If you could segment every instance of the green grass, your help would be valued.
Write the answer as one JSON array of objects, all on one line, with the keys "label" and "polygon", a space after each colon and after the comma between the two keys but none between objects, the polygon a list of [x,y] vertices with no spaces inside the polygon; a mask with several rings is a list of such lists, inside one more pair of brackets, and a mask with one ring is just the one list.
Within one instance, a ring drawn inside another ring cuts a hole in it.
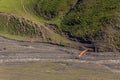
[{"label": "green grass", "polygon": [[[0,11],[14,13],[20,13],[18,14],[24,13],[24,11],[21,4],[20,0],[13,0],[15,1],[9,0],[0,0]],[[17,4],[17,8],[16,6]]]},{"label": "green grass", "polygon": [[[38,34],[33,34],[34,32],[32,30],[33,26],[26,22],[25,25],[27,26],[24,28],[27,28],[28,26],[29,30],[30,31],[24,32],[22,31],[23,27],[22,29],[18,29],[19,27],[19,22],[20,24],[19,20],[18,20],[20,16],[21,17],[23,17],[27,20],[29,20],[33,22],[40,23],[38,22],[43,23],[51,23],[52,21],[52,24],[55,20],[55,22],[59,22],[61,20],[56,21],[56,19],[55,19],[51,21],[45,20],[44,17],[41,16],[36,14],[35,9],[34,11],[34,7],[37,3],[35,2],[38,0],[0,0],[0,12],[5,12],[15,15],[15,17],[19,17],[18,18],[17,20],[17,18],[15,20],[11,20],[11,21],[10,23],[7,17],[7,16],[4,15],[3,17],[1,14],[0,19],[0,32],[1,36],[7,37],[10,38],[15,39],[19,38],[20,40],[28,37],[33,35],[37,35]],[[55,40],[59,41],[63,43],[67,42],[68,44],[69,42],[69,41],[63,38],[59,35],[54,33],[52,33],[51,38]],[[30,28],[29,26],[31,26],[31,30]],[[22,24],[21,26],[23,26]],[[6,25],[7,24],[9,25]]]},{"label": "green grass", "polygon": [[58,63],[46,62],[40,62],[36,63],[31,63],[19,65],[6,65],[0,66],[0,80],[119,80],[120,78],[118,74],[107,73],[99,72],[101,71],[97,72],[96,70],[92,70],[83,68],[76,68],[69,66],[67,66],[63,64]]},{"label": "green grass", "polygon": [[51,38],[54,40],[52,41],[57,40],[61,43],[60,44],[68,45],[73,44],[73,42],[63,37],[62,37],[58,34],[51,34]]},{"label": "green grass", "polygon": [[[9,16],[6,14],[0,14],[0,36],[6,37],[11,39],[24,40],[32,39],[36,39],[41,41],[42,38],[43,40],[43,36],[44,38],[44,41],[42,42],[50,41],[54,43],[58,43],[67,44],[73,43],[72,42],[63,37],[49,29],[43,28],[46,26],[42,27],[46,32],[42,32],[41,29],[42,28],[37,27],[42,24],[36,25],[34,25],[36,24],[32,22],[23,18],[19,17],[19,18],[15,16],[11,15]],[[43,35],[41,34],[44,34],[44,36]],[[49,39],[51,40],[48,40]]]},{"label": "green grass", "polygon": [[12,35],[8,33],[0,32],[0,36],[11,39],[17,40],[26,41],[28,38],[29,40],[29,37],[16,35]]},{"label": "green grass", "polygon": [[[44,20],[48,18],[47,17],[49,18],[53,18],[54,16],[55,20],[63,16],[64,16],[64,15],[71,7],[76,1],[77,0],[70,0],[72,1],[67,0],[63,1],[63,0],[56,1],[56,0],[51,1],[47,0],[42,1],[42,0],[41,1],[33,0],[0,0],[0,11],[3,12],[13,13],[24,17],[33,21],[47,22],[49,20]],[[54,14],[53,17],[52,16],[52,14]],[[41,10],[42,8],[42,12]],[[36,6],[38,7],[35,7]],[[54,22],[54,19],[53,20]]]},{"label": "green grass", "polygon": [[58,19],[58,16],[62,16],[69,11],[69,10],[77,0],[63,0],[65,1],[61,0],[40,0],[39,2],[38,0],[35,6],[35,10],[38,15],[42,16],[46,19],[51,19],[57,17]]},{"label": "green grass", "polygon": [[[35,12],[32,12],[32,6],[33,2],[36,0],[0,0],[0,12],[4,12],[16,14],[19,16],[21,16],[25,17],[25,18],[30,20],[40,22],[38,21],[42,22],[45,22],[45,20],[40,18],[33,13]],[[30,3],[31,5],[29,5]]]},{"label": "green grass", "polygon": [[[0,35],[6,37],[13,39],[18,39],[23,40],[28,37],[32,36],[33,32],[34,34],[33,30],[33,26],[26,22],[24,22],[25,20],[22,21],[21,19],[22,23],[23,24],[21,24],[19,19],[12,16],[10,17],[9,15],[9,19],[8,21],[8,16],[6,15],[0,15]],[[23,26],[27,25],[26,26],[26,27]]]},{"label": "green grass", "polygon": [[62,27],[61,27],[64,31],[68,31],[69,32],[73,35],[78,37],[94,35],[95,34],[103,28],[103,26],[113,18],[119,14],[117,14],[120,10],[120,1],[118,0],[85,0],[83,1],[82,1],[78,4],[76,8],[75,8],[69,13],[67,13],[69,14],[65,16],[62,22]]}]

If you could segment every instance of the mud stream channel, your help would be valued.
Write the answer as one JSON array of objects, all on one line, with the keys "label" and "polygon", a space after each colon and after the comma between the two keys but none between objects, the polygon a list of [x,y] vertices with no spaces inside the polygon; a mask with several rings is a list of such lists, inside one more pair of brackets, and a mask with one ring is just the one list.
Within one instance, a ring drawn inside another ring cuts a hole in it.
[{"label": "mud stream channel", "polygon": [[120,53],[118,52],[102,52],[104,53],[87,52],[87,54],[79,58],[78,59],[78,54],[80,51],[76,49],[67,47],[63,47],[55,45],[44,43],[38,43],[24,42],[12,40],[10,40],[0,37],[0,65],[7,65],[22,64],[32,62],[46,61],[55,62],[64,62],[70,63],[68,62],[75,64],[73,63],[78,63],[77,67],[82,66],[79,64],[85,64],[83,65],[89,64],[100,65],[101,67],[106,69],[110,71],[111,72],[116,73],[120,73]]}]

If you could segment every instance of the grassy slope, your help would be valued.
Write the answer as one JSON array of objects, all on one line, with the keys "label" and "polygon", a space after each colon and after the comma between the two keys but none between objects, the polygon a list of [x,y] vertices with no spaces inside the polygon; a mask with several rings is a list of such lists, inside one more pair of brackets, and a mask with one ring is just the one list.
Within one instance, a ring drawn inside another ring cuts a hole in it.
[{"label": "grassy slope", "polygon": [[[74,35],[77,36],[82,36],[92,34],[97,31],[100,30],[104,23],[108,20],[115,16],[116,16],[116,14],[120,9],[120,4],[119,0],[112,1],[114,0],[107,1],[101,0],[103,1],[89,0],[87,1],[85,0],[78,5],[76,9],[74,9],[65,16],[62,22],[63,26],[61,27],[64,31],[68,31]],[[63,0],[56,1],[56,0],[51,1],[47,0],[42,1],[42,0],[37,3],[36,4],[37,0],[4,0],[0,0],[0,11],[3,12],[14,13],[24,17],[33,21],[50,22],[52,22],[50,21],[44,20],[45,16],[52,16],[56,17],[52,20],[53,23],[55,21],[55,24],[57,24],[61,22],[61,20],[57,22],[56,18],[57,19],[62,17],[57,17],[56,16],[64,16],[66,12],[68,12],[70,8],[77,0],[73,1],[75,0],[70,1],[68,0],[63,1]],[[34,8],[39,12],[35,12],[33,8]],[[38,15],[36,15],[36,13],[41,15],[41,17]],[[17,8],[16,6],[17,4]],[[53,12],[53,16],[52,14]],[[64,4],[61,4],[62,3]],[[36,6],[38,7],[35,7]]]},{"label": "grassy slope", "polygon": [[[51,12],[50,14],[51,10],[54,14],[54,11],[56,15],[53,15],[55,17],[57,17],[51,21],[56,21],[56,19],[61,17],[64,16],[64,15],[71,7],[77,0],[70,0],[72,1],[67,0],[63,1],[63,0],[56,1],[56,0],[51,1],[47,0],[42,1],[44,0],[42,0],[38,2],[36,1],[38,0],[0,0],[0,11],[3,12],[13,13],[17,14],[21,16],[25,16],[24,17],[33,21],[38,21],[45,22],[49,21],[48,22],[50,21],[44,19],[47,19],[43,16],[47,16],[48,13],[48,17],[51,16],[52,16],[52,14]],[[38,13],[36,12],[37,10],[38,12]],[[41,15],[41,16],[39,15],[40,13]],[[43,11],[43,13],[41,12]],[[38,7],[35,7],[36,6]],[[41,10],[42,8],[42,11]],[[46,12],[47,11],[49,12]]]},{"label": "grassy slope", "polygon": [[80,1],[82,2],[78,4],[77,7],[72,10],[69,14],[65,16],[62,23],[63,25],[63,27],[62,27],[64,31],[68,31],[74,35],[74,36],[78,36],[79,37],[88,35],[88,36],[93,34],[99,31],[104,25],[105,23],[106,25],[106,22],[110,20],[118,14],[116,13],[120,11],[120,1],[118,0],[82,0],[84,1]]},{"label": "grassy slope", "polygon": [[[34,1],[32,0],[0,0],[0,12],[4,12],[16,14],[19,16],[22,16],[26,18],[27,19],[34,21],[44,21],[40,19],[36,16],[36,15],[31,12],[31,13],[26,10],[25,5],[26,4],[32,3]],[[4,32],[3,33],[4,29],[1,33],[0,31],[0,35],[6,37],[14,39],[23,40],[27,39],[26,38],[19,35],[12,35],[8,33]],[[7,19],[6,21],[4,17],[2,21],[1,19],[1,23],[0,26],[4,27],[3,26],[4,22],[6,25],[5,20],[7,23]]]},{"label": "grassy slope", "polygon": [[120,12],[119,14],[120,8],[120,1],[118,0],[83,0],[70,12],[65,16],[61,24],[62,26],[61,25],[62,30],[68,32],[72,34],[70,35],[77,37],[82,38],[82,40],[88,41],[94,43],[96,48],[99,51],[113,51],[113,49],[116,49],[120,51],[120,37],[119,33],[120,29]]},{"label": "grassy slope", "polygon": [[[9,33],[13,31],[11,29],[13,28],[11,26],[7,26],[8,24],[8,20],[7,16],[3,15],[0,15],[0,36],[6,37],[12,39],[21,40],[25,40],[26,38],[26,37],[18,35],[11,34]],[[13,23],[12,22],[12,24],[13,24]],[[10,30],[11,30],[11,31],[10,32]]]},{"label": "grassy slope", "polygon": [[57,33],[56,33],[51,29],[49,28],[53,26],[51,26],[46,24],[47,25],[44,25],[40,23],[35,23],[31,21],[24,19],[24,18],[13,15],[10,15],[5,13],[1,13],[0,16],[0,35],[6,37],[19,40],[26,40],[30,41],[32,39],[35,41],[46,42],[58,43],[60,42],[66,44],[71,43],[70,41],[65,38],[64,38]]},{"label": "grassy slope", "polygon": [[[41,23],[45,23],[49,21],[43,19],[42,16],[40,19],[40,16],[37,16],[34,11],[33,7],[36,1],[37,0],[0,0],[0,12],[4,12],[11,13],[17,17],[18,15],[18,17],[22,16],[26,19],[30,20],[30,21],[38,23],[40,22]],[[6,37],[14,39],[17,39],[24,40],[28,37],[30,36],[24,35],[26,36],[22,36],[17,33],[17,35],[15,34],[16,35],[12,34],[12,36],[10,32],[9,34],[10,29],[9,32],[8,29],[9,29],[12,27],[16,28],[19,26],[15,24],[18,23],[20,23],[14,20],[13,24],[9,23],[13,26],[8,25],[8,27],[9,28],[5,30],[2,30],[3,26],[6,26],[6,22],[7,24],[8,22],[7,18],[6,20],[5,17],[1,16],[0,18],[1,24],[0,22],[1,30],[0,35]],[[61,37],[59,34],[51,33],[51,35],[50,35],[52,39],[58,41],[58,42],[67,43],[65,42],[69,43],[70,42],[66,39]],[[15,30],[13,30],[13,33],[17,31]]]},{"label": "grassy slope", "polygon": [[51,19],[57,17],[61,17],[66,13],[69,11],[69,10],[77,0],[41,0],[37,2],[35,8],[36,13],[41,16],[42,16],[46,19]]},{"label": "grassy slope", "polygon": [[[17,14],[18,16],[22,16],[30,20],[35,21],[43,21],[43,22],[45,21],[41,19],[36,16],[32,11],[32,6],[35,0],[0,0],[0,12],[4,12]],[[29,8],[27,10],[26,6],[26,4]],[[27,5],[30,4],[29,6]]]}]

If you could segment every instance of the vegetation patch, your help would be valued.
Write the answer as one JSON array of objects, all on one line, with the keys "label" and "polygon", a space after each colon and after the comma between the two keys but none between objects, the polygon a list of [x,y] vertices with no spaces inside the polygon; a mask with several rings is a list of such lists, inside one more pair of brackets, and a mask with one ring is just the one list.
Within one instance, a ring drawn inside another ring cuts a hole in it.
[{"label": "vegetation patch", "polygon": [[117,15],[117,12],[120,11],[120,1],[118,0],[108,0],[110,1],[106,0],[86,0],[82,1],[78,4],[77,5],[74,9],[65,16],[62,22],[62,26],[61,28],[65,31],[67,31],[71,33],[72,35],[80,37],[84,36],[88,36],[92,35],[101,30],[106,22],[107,22]]},{"label": "vegetation patch", "polygon": [[62,14],[62,16],[69,11],[69,10],[77,0],[38,0],[35,2],[37,2],[34,8],[37,14],[45,18],[45,19],[49,19],[54,18],[58,16],[61,16]]},{"label": "vegetation patch", "polygon": [[[118,0],[100,0],[82,0],[84,1],[80,1],[65,17],[64,15],[64,18],[61,23],[61,29],[65,32],[69,33],[69,34],[82,40],[88,41],[95,44],[96,46],[98,43],[102,44],[97,46],[101,47],[100,46],[104,49],[103,50],[104,52],[107,47],[108,49],[105,51],[109,50],[113,49],[113,46],[115,46],[119,44],[119,42],[115,40],[110,41],[109,45],[110,47],[109,49],[108,46],[108,45],[103,43],[105,43],[109,41],[107,40],[112,40],[107,36],[111,36],[113,37],[118,39],[116,40],[120,40],[120,39],[120,35],[117,35],[119,37],[115,37],[116,34],[120,31],[119,24],[119,17],[120,5],[120,1]],[[110,32],[108,31],[113,32],[114,30],[114,33],[108,34],[106,34]],[[113,43],[117,43],[118,44],[113,44]],[[101,45],[104,45],[104,47],[102,46]],[[111,31],[109,30],[110,28],[111,30]],[[108,29],[107,31],[105,30]]]},{"label": "vegetation patch", "polygon": [[33,22],[21,17],[16,16],[11,14],[1,13],[0,16],[0,22],[1,20],[0,27],[0,35],[6,37],[12,38],[15,37],[14,39],[19,38],[21,39],[19,40],[24,39],[29,40],[33,39],[33,41],[48,42],[57,43],[57,44],[61,43],[66,44],[71,43],[70,41],[60,35],[55,31],[52,29],[52,25],[44,24],[37,23]]}]

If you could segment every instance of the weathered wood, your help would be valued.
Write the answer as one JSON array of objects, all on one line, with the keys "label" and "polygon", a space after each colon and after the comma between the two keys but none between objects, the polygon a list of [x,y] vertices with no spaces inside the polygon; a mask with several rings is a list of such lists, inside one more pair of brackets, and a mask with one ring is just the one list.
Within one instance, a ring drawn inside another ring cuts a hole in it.
[{"label": "weathered wood", "polygon": [[89,50],[87,49],[84,50],[79,53],[79,57],[83,56],[85,54],[87,54],[85,53]]}]

